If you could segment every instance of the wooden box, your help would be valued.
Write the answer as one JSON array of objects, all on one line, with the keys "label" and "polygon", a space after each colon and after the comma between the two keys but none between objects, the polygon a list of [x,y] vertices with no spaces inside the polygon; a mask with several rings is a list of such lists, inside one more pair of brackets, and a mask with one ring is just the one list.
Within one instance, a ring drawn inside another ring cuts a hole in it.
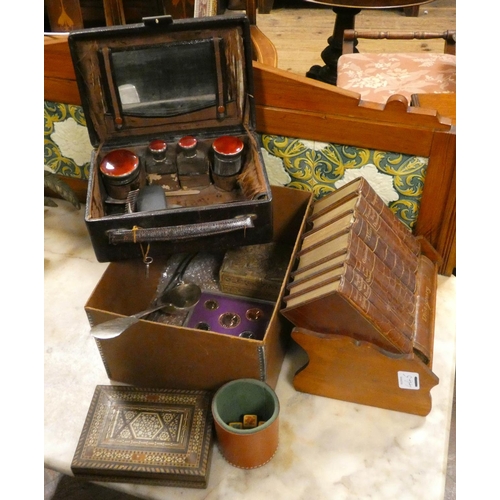
[{"label": "wooden box", "polygon": [[84,480],[199,488],[206,488],[208,483],[213,445],[213,421],[210,407],[212,396],[211,391],[137,388],[126,386],[100,386],[96,387],[71,466],[74,475]]},{"label": "wooden box", "polygon": [[[146,19],[137,24],[73,31],[68,39],[77,81],[91,142],[95,149],[91,161],[85,219],[97,259],[104,262],[157,256],[196,249],[226,249],[234,246],[268,242],[272,240],[272,197],[256,134],[249,22],[245,15],[235,15],[173,21],[169,15]],[[243,155],[236,185],[233,189],[210,168],[203,175],[179,169],[179,141],[186,136],[195,138],[202,155],[210,166],[215,164],[213,142],[222,136],[235,138],[243,142]],[[141,187],[151,184],[162,186],[166,203],[138,210],[133,197],[118,195],[104,182],[101,165],[105,156],[117,150],[125,150],[139,162],[140,175],[133,185],[122,185],[124,179],[112,173],[121,190],[130,188],[130,195],[137,194]],[[167,144],[167,157],[174,163],[174,172],[157,172],[146,167],[151,158],[150,147],[156,140]]]},{"label": "wooden box", "polygon": [[[114,381],[126,383],[141,387],[164,387],[213,390],[225,383],[238,378],[253,378],[267,382],[270,386],[275,387],[290,336],[291,324],[278,312],[282,306],[282,298],[293,264],[291,259],[268,326],[262,341],[195,329],[168,325],[153,321],[141,320],[116,338],[96,341],[101,356],[109,378]],[[149,278],[145,277],[144,264],[137,260],[126,260],[110,263],[86,304],[85,309],[91,325],[98,324],[116,317],[133,314],[146,308],[153,297],[159,278],[168,256],[155,258],[150,267]],[[287,188],[272,187],[273,201],[273,241],[280,244],[294,246],[292,253],[296,253],[312,198],[309,193]]]},{"label": "wooden box", "polygon": [[273,242],[264,244],[238,247],[227,251],[220,269],[220,284],[222,292],[265,300],[275,301],[279,295],[283,279],[290,260],[293,249],[292,245],[280,245]]}]

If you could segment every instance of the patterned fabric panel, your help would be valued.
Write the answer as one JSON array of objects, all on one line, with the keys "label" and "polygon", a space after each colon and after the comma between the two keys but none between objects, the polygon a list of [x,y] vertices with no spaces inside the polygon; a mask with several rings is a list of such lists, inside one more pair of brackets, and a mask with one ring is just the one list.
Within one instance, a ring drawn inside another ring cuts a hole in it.
[{"label": "patterned fabric panel", "polygon": [[338,62],[338,74],[337,85],[341,88],[359,93],[362,99],[374,102],[385,103],[389,96],[397,93],[405,96],[410,103],[412,93],[454,93],[456,89],[456,56],[448,54],[428,53],[404,53],[398,54],[386,53],[357,53],[341,55]]},{"label": "patterned fabric panel", "polygon": [[80,106],[44,101],[44,163],[45,169],[58,174],[81,179],[88,179],[91,153],[93,148],[90,142],[83,110]]},{"label": "patterned fabric panel", "polygon": [[261,138],[263,147],[263,154],[270,183],[274,185],[280,185],[313,192],[314,198],[318,199],[360,176],[364,177],[396,215],[408,228],[412,229],[417,219],[428,162],[428,158],[360,148],[264,134]]}]

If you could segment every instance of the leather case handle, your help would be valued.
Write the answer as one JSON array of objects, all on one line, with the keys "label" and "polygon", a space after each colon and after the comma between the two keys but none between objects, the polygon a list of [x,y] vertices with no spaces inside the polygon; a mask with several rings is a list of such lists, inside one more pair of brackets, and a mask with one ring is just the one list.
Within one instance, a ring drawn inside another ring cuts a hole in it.
[{"label": "leather case handle", "polygon": [[108,230],[107,233],[110,244],[127,243],[143,243],[158,241],[169,241],[182,240],[226,233],[243,229],[254,228],[254,223],[255,215],[245,215],[237,218],[218,221],[194,224],[155,228],[115,229]]}]

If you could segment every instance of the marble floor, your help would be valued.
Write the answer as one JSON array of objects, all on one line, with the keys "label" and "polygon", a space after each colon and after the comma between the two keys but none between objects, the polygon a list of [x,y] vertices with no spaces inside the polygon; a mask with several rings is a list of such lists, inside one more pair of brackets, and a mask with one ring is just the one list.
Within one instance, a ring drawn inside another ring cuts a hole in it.
[{"label": "marble floor", "polygon": [[[50,469],[44,468],[44,500],[134,500],[136,497],[68,476],[59,473]],[[456,388],[454,395],[448,454],[447,477],[445,491],[444,500],[456,500]]]}]

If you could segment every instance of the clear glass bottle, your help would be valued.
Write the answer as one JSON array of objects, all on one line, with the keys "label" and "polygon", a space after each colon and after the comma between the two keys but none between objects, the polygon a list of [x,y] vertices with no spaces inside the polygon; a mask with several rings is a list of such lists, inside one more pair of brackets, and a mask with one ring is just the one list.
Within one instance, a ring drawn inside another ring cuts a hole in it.
[{"label": "clear glass bottle", "polygon": [[180,184],[183,189],[204,188],[210,186],[209,162],[207,154],[199,147],[197,139],[193,136],[184,136],[178,141],[177,170]]}]

